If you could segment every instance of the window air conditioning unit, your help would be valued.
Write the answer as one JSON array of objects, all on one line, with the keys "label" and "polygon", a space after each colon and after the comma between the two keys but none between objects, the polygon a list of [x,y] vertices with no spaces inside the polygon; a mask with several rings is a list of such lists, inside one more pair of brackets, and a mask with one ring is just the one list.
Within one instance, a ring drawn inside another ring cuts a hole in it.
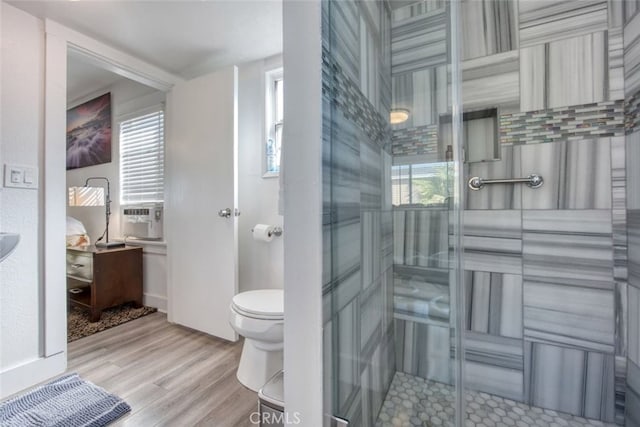
[{"label": "window air conditioning unit", "polygon": [[132,237],[141,239],[156,240],[161,240],[163,236],[163,210],[162,206],[122,206],[123,229],[122,233],[124,237]]}]

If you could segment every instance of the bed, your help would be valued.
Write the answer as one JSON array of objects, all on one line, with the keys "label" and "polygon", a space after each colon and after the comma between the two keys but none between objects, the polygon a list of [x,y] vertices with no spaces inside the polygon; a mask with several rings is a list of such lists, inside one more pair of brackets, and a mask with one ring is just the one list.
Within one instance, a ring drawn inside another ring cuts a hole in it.
[{"label": "bed", "polygon": [[66,235],[66,247],[85,247],[90,245],[90,239],[82,222],[72,217],[67,216]]}]

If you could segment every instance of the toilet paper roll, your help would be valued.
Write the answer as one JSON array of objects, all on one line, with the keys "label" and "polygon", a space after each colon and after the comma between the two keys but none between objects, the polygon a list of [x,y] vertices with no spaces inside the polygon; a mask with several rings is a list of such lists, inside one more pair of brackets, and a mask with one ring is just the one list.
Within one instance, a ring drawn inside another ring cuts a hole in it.
[{"label": "toilet paper roll", "polygon": [[253,236],[254,240],[266,242],[270,242],[274,237],[273,232],[273,226],[265,224],[256,224],[253,229]]}]

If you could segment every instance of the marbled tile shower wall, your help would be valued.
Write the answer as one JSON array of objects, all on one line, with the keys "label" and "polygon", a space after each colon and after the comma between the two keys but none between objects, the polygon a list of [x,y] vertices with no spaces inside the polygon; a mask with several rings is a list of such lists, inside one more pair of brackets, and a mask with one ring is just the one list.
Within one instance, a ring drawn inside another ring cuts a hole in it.
[{"label": "marbled tile shower wall", "polygon": [[323,1],[322,6],[323,38],[323,164],[324,206],[323,210],[324,264],[323,272],[324,328],[325,413],[338,415],[349,420],[351,426],[373,426],[395,372],[395,356],[393,344],[393,296],[391,182],[391,144],[388,120],[391,100],[390,39],[390,9],[386,2]]},{"label": "marbled tile shower wall", "polygon": [[[522,177],[536,172],[544,177],[545,185],[536,191],[523,185],[496,185],[466,194],[464,220],[466,308],[466,386],[536,406],[619,423],[630,425],[640,425],[640,171],[640,127],[637,131],[640,79],[640,10],[639,1],[593,0],[462,0],[462,91],[464,111],[498,108],[500,160],[466,164],[465,176],[491,178]],[[446,266],[440,256],[448,250],[447,211],[434,209],[427,213],[397,208],[394,213],[394,241],[396,360],[399,371],[442,382],[451,382],[451,353]],[[450,83],[447,79],[444,2],[429,1],[393,10],[392,23],[392,106],[411,110],[410,120],[393,128],[393,159],[398,164],[415,155],[421,162],[445,160],[437,146],[439,117],[450,110]],[[420,39],[430,41],[429,50],[407,49]],[[629,225],[629,273],[627,278],[627,221]],[[417,22],[428,22],[430,27],[418,27]],[[465,136],[471,145],[474,135]]]}]

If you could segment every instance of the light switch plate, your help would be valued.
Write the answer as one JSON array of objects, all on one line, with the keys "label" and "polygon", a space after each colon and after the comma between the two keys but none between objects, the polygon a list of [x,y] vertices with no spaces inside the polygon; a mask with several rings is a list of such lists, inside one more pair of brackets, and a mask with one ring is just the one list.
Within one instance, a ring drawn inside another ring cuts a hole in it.
[{"label": "light switch plate", "polygon": [[19,184],[22,182],[23,178],[23,174],[22,170],[14,168],[10,168],[10,180],[11,184]]},{"label": "light switch plate", "polygon": [[4,187],[9,188],[38,189],[38,168],[34,166],[11,164],[4,164]]}]

